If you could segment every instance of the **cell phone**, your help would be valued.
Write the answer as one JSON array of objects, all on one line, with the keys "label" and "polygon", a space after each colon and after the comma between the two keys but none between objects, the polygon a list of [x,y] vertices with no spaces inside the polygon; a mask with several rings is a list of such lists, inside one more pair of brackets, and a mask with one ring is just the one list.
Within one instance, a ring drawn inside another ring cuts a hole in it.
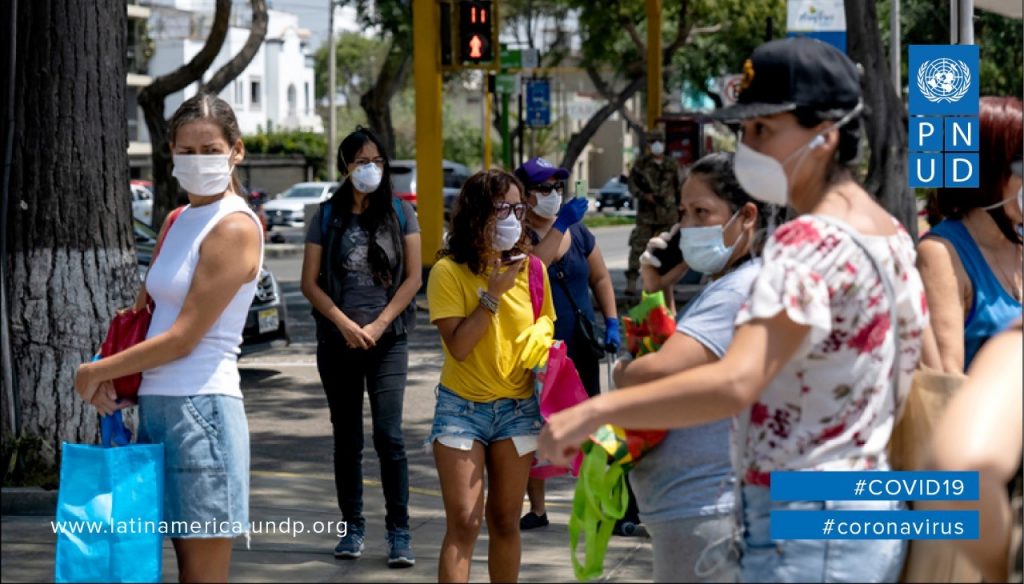
[{"label": "cell phone", "polygon": [[575,180],[574,191],[574,197],[586,197],[588,189],[587,180]]},{"label": "cell phone", "polygon": [[502,263],[507,264],[514,263],[525,259],[527,255],[523,254],[517,254],[504,259]]},{"label": "cell phone", "polygon": [[684,261],[679,244],[681,234],[677,231],[675,235],[668,241],[665,249],[656,249],[652,250],[652,254],[661,262],[661,267],[656,269],[661,276],[666,274]]}]

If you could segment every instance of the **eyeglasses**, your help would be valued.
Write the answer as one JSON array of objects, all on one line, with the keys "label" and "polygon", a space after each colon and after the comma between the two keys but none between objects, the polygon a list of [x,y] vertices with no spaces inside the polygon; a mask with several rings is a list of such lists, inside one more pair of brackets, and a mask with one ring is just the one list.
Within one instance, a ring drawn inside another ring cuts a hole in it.
[{"label": "eyeglasses", "polygon": [[521,220],[523,219],[527,207],[524,203],[512,204],[504,202],[495,205],[496,215],[499,220],[503,220],[509,217],[510,212],[514,212],[516,219]]},{"label": "eyeglasses", "polygon": [[363,158],[358,158],[353,162],[358,166],[363,166],[372,163],[381,168],[383,168],[386,162],[386,160],[382,157],[378,157],[373,159]]},{"label": "eyeglasses", "polygon": [[531,192],[545,195],[549,194],[553,191],[564,192],[565,184],[562,180],[554,183],[542,183],[531,186],[527,189]]}]

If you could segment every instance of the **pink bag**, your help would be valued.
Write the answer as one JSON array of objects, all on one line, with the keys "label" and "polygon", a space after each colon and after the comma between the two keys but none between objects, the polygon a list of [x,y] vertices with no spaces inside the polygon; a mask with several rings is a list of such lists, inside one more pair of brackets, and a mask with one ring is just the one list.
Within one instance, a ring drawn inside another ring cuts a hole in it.
[{"label": "pink bag", "polygon": [[[564,342],[556,341],[550,349],[546,367],[535,369],[535,384],[540,397],[539,409],[542,417],[546,418],[553,414],[581,403],[589,397],[584,388],[574,364],[567,353],[567,348]],[[535,321],[539,318],[544,299],[543,264],[536,256],[530,256],[528,269],[530,295]],[[571,468],[541,463],[535,458],[530,473],[531,478],[545,479],[570,473],[577,477],[582,461],[582,453],[579,453],[573,463]]]}]

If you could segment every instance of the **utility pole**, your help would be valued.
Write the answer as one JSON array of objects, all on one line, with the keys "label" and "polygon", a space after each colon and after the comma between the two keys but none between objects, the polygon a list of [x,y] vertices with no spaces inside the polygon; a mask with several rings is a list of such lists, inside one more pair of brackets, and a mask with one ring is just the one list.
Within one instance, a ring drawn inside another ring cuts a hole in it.
[{"label": "utility pole", "polygon": [[328,142],[326,155],[328,180],[332,182],[337,179],[336,158],[337,143],[336,130],[336,105],[335,101],[336,91],[336,41],[334,31],[334,19],[336,0],[328,0],[329,6],[328,43],[329,53],[328,57],[329,79],[328,98],[329,112]]},{"label": "utility pole", "polygon": [[662,40],[661,36],[662,14],[662,0],[646,0],[647,34],[647,129],[653,129],[661,116],[662,100]]},{"label": "utility pole", "polygon": [[892,80],[897,96],[902,100],[901,51],[901,43],[900,0],[892,0],[891,7],[890,32],[890,67]]}]

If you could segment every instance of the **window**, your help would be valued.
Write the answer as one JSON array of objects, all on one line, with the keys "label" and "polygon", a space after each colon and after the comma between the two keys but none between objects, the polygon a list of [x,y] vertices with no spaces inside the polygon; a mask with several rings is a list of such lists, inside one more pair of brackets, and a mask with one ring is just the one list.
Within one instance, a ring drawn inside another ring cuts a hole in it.
[{"label": "window", "polygon": [[244,85],[243,81],[239,80],[234,80],[234,103],[238,106],[244,105]]},{"label": "window", "polygon": [[310,115],[311,100],[310,89],[310,83],[305,81],[304,87],[305,91],[304,110],[306,115]]},{"label": "window", "polygon": [[260,110],[262,102],[261,96],[262,92],[262,86],[261,81],[255,79],[250,82],[250,109],[255,110]]},{"label": "window", "polygon": [[297,94],[296,89],[294,84],[290,84],[287,89],[287,93],[288,113],[289,116],[295,116],[297,109]]},{"label": "window", "polygon": [[139,126],[137,96],[137,88],[130,86],[126,88],[125,99],[125,112],[127,123],[128,142],[139,142]]}]

